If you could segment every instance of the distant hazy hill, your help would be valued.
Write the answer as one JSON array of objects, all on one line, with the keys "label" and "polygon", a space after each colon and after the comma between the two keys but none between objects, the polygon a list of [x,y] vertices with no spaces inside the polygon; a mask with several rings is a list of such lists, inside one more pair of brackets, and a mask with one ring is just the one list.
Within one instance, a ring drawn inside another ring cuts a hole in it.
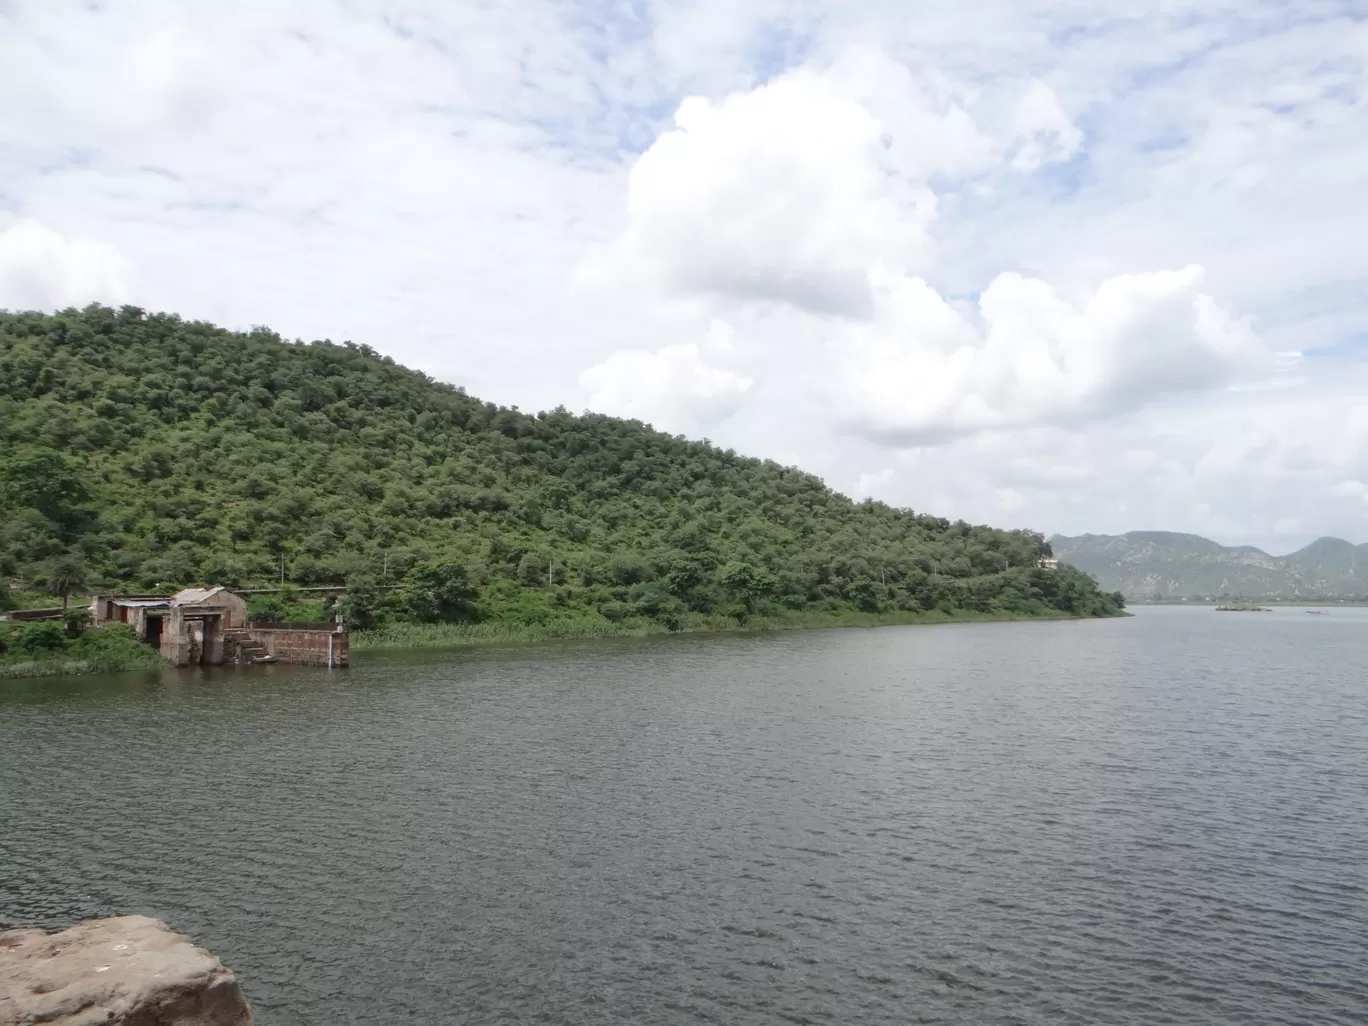
[{"label": "distant hazy hill", "polygon": [[1291,555],[1276,557],[1250,546],[1226,547],[1200,536],[1172,532],[1138,531],[1117,536],[1087,535],[1075,537],[1055,536],[1049,540],[1058,559],[1096,576],[1105,591],[1119,591],[1129,599],[1171,599],[1226,596],[1252,599],[1335,598],[1368,596],[1368,544],[1356,546],[1338,538],[1323,537]]}]

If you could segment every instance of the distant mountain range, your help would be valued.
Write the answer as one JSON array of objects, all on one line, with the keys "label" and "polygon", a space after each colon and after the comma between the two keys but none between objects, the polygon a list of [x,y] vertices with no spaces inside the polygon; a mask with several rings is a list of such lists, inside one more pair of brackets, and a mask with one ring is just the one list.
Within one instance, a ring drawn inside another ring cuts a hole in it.
[{"label": "distant mountain range", "polygon": [[1195,598],[1294,599],[1320,599],[1368,597],[1368,544],[1356,545],[1338,538],[1323,537],[1291,555],[1275,557],[1251,546],[1227,547],[1197,535],[1156,531],[1136,531],[1121,535],[1053,536],[1050,541],[1057,559],[1094,575],[1105,591],[1119,591],[1129,600],[1171,600]]}]

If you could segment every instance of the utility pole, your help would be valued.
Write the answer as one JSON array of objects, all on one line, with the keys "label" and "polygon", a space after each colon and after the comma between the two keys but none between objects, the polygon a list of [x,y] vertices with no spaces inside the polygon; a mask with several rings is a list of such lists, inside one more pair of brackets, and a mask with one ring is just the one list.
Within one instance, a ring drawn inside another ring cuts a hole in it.
[{"label": "utility pole", "polygon": [[282,548],[280,555],[280,585],[283,587],[285,579],[285,554]]}]

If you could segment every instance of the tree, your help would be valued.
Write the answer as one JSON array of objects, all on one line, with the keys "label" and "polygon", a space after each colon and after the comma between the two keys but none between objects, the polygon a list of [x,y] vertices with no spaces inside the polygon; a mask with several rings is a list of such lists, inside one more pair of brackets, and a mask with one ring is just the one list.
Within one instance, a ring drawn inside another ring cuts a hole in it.
[{"label": "tree", "polygon": [[473,601],[476,594],[464,565],[453,560],[440,560],[416,564],[407,573],[401,593],[401,600],[406,610],[418,621],[434,623],[453,622],[470,619],[473,614]]},{"label": "tree", "polygon": [[697,588],[708,580],[708,570],[702,561],[686,554],[680,552],[667,560],[663,581],[665,588],[671,593],[681,598],[686,598]]},{"label": "tree", "polygon": [[64,613],[63,622],[68,637],[78,638],[90,627],[92,618],[89,609],[82,608],[73,610],[68,610]]},{"label": "tree", "polygon": [[42,585],[47,594],[61,597],[64,610],[68,609],[70,594],[81,591],[87,586],[87,569],[83,561],[77,556],[70,554],[64,554],[52,558],[42,568]]},{"label": "tree", "polygon": [[518,578],[525,586],[534,587],[550,583],[548,575],[549,565],[547,558],[539,553],[529,553],[522,556],[518,565]]},{"label": "tree", "polygon": [[719,576],[719,583],[739,601],[744,603],[748,611],[753,612],[756,601],[772,589],[773,581],[764,571],[745,561],[730,561],[723,566]]},{"label": "tree", "polygon": [[47,447],[29,447],[18,450],[0,465],[0,478],[4,483],[3,493],[11,505],[31,507],[55,522],[63,522],[75,509],[88,500],[89,493],[82,475],[62,453]]},{"label": "tree", "polygon": [[862,576],[851,581],[846,587],[846,596],[861,610],[867,612],[874,612],[878,610],[880,597],[884,589],[879,583],[868,577]]},{"label": "tree", "polygon": [[343,616],[343,622],[351,627],[363,630],[374,626],[381,597],[379,585],[373,575],[362,573],[349,575],[346,581],[346,591],[336,606]]}]

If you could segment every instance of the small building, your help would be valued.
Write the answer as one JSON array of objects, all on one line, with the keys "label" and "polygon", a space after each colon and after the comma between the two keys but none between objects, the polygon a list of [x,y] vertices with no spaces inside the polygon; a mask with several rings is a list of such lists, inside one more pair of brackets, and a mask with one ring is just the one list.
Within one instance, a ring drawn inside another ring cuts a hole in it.
[{"label": "small building", "polygon": [[1057,570],[1059,566],[1059,559],[1050,557],[1042,557],[1037,560],[1037,567],[1046,570]]},{"label": "small building", "polygon": [[247,624],[246,603],[244,599],[222,587],[184,589],[169,597],[145,596],[94,596],[91,603],[92,624],[98,626],[117,621],[132,626],[138,639],[157,648],[164,658],[176,666],[224,663],[224,632]]},{"label": "small building", "polygon": [[139,640],[154,647],[174,666],[285,662],[335,667],[349,664],[349,638],[340,618],[330,623],[284,624],[248,624],[246,600],[222,587],[186,588],[169,597],[128,595],[124,596],[95,596],[91,601],[92,622],[96,627],[111,623],[129,623]]}]

